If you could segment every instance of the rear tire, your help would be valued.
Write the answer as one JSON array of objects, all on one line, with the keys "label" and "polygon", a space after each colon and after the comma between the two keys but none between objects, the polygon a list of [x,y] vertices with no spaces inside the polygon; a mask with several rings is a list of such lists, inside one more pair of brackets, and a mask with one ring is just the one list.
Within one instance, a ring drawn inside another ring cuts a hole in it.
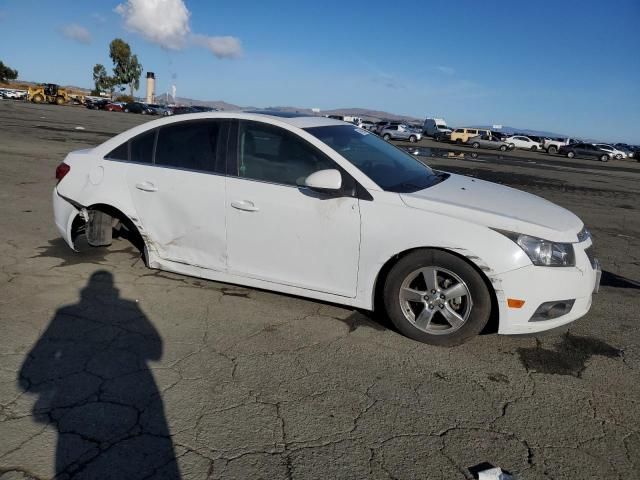
[{"label": "rear tire", "polygon": [[535,146],[533,146],[529,149],[532,151],[537,151],[538,147],[534,145]]},{"label": "rear tire", "polygon": [[472,148],[477,149],[478,149],[480,145],[478,144],[480,143],[475,142],[472,144]]},{"label": "rear tire", "polygon": [[550,154],[556,154],[558,150],[557,147],[553,146],[550,146],[547,151]]},{"label": "rear tire", "polygon": [[460,139],[456,139],[455,142],[457,145],[461,145],[462,144],[462,140]]},{"label": "rear tire", "polygon": [[55,100],[55,103],[58,105],[63,105],[63,104],[67,102],[65,102],[65,98],[62,96],[57,96]]},{"label": "rear tire", "polygon": [[385,134],[384,133],[383,138],[385,141],[389,141],[391,137],[390,136],[389,134]]},{"label": "rear tire", "polygon": [[126,108],[123,110],[125,113],[129,113],[129,110],[130,109]]},{"label": "rear tire", "polygon": [[575,157],[575,153],[571,151],[570,150],[567,154],[568,159],[569,158],[573,158]]},{"label": "rear tire", "polygon": [[[438,250],[417,250],[400,259],[392,268],[385,282],[384,289],[384,303],[388,316],[399,331],[414,340],[434,345],[449,347],[461,344],[479,334],[487,324],[491,311],[491,296],[486,283],[478,271],[465,260],[450,253]],[[455,294],[451,292],[452,287],[456,288]],[[451,296],[447,298],[447,290]]]},{"label": "rear tire", "polygon": [[505,145],[501,145],[503,146],[500,146],[499,150],[503,152],[505,152],[507,150],[507,146]]},{"label": "rear tire", "polygon": [[38,104],[40,104],[44,102],[44,98],[41,94],[37,94],[32,98],[32,102]]},{"label": "rear tire", "polygon": [[409,137],[409,141],[412,143],[416,143],[417,139],[418,138],[414,135],[412,135]]},{"label": "rear tire", "polygon": [[600,159],[603,162],[608,162],[609,160],[609,156],[605,154],[601,156]]}]

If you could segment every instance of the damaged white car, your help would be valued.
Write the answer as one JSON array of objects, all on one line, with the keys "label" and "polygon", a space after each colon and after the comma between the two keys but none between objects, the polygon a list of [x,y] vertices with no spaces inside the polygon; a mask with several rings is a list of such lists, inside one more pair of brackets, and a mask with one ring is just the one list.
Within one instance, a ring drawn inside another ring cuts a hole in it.
[{"label": "damaged white car", "polygon": [[77,236],[84,233],[90,246],[110,245],[114,231],[124,231],[140,248],[148,266],[197,277],[277,291],[365,309],[383,308],[400,332],[418,341],[447,346],[459,344],[480,333],[492,318],[501,334],[531,333],[563,325],[587,314],[599,280],[599,265],[592,253],[592,239],[578,216],[536,196],[480,180],[434,170],[371,133],[341,121],[320,117],[249,113],[206,112],[154,120],[127,131],[94,148],[70,153],[56,171],[58,183],[53,192],[55,224],[72,249]]}]

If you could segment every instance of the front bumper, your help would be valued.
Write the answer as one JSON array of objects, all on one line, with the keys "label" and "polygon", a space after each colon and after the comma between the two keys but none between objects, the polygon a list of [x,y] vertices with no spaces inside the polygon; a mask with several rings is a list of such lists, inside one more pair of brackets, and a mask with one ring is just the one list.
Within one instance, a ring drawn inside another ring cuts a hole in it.
[{"label": "front bumper", "polygon": [[[592,304],[592,295],[598,291],[601,274],[599,262],[595,259],[589,259],[585,250],[591,245],[590,241],[574,245],[576,256],[576,267],[559,268],[553,267],[526,266],[497,276],[499,280],[501,289],[498,299],[501,304],[498,334],[522,334],[533,333],[556,328],[574,321],[587,314]],[[576,300],[569,313],[553,319],[541,321],[530,321],[539,306],[547,301]],[[506,304],[507,297],[526,301],[521,308],[509,308]]]}]

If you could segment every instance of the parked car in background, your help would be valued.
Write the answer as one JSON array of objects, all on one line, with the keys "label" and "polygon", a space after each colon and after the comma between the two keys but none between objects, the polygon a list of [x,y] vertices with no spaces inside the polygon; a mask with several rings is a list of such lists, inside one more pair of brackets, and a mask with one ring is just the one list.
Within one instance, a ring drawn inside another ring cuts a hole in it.
[{"label": "parked car in background", "polygon": [[529,150],[534,151],[539,150],[543,150],[543,145],[540,143],[526,136],[515,135],[508,137],[505,141],[510,144],[513,144],[516,148]]},{"label": "parked car in background", "polygon": [[487,135],[482,135],[471,138],[466,142],[474,148],[496,149],[504,152],[515,147],[513,145],[508,143],[497,139],[497,138]]},{"label": "parked car in background", "polygon": [[112,112],[114,111],[117,112],[123,112],[124,108],[124,103],[118,102],[113,102],[111,103],[107,103],[104,108],[104,110]]},{"label": "parked car in background", "polygon": [[133,113],[147,115],[152,115],[156,114],[155,110],[140,102],[132,102],[124,105],[123,111],[129,113]]},{"label": "parked car in background", "polygon": [[2,94],[3,97],[7,99],[22,99],[26,97],[27,93],[26,91],[20,90],[5,90]]},{"label": "parked car in background", "polygon": [[402,122],[392,121],[381,121],[376,124],[376,128],[375,133],[376,133],[380,136],[382,136],[382,132],[385,128],[393,126],[397,126],[402,124]]},{"label": "parked car in background", "polygon": [[609,161],[612,157],[612,154],[599,148],[592,144],[586,143],[573,143],[575,144],[566,145],[559,148],[558,154],[565,155],[569,158],[596,158],[603,162]]},{"label": "parked car in background", "polygon": [[638,147],[635,148],[627,144],[622,143],[618,143],[614,145],[614,147],[624,152],[627,156],[627,158],[636,158],[635,155],[635,151]]},{"label": "parked car in background", "polygon": [[167,106],[158,104],[145,104],[146,106],[154,111],[156,115],[161,115],[165,116],[170,109]]},{"label": "parked car in background", "polygon": [[107,105],[111,103],[110,100],[106,99],[100,99],[98,100],[86,100],[86,105],[85,105],[87,109],[100,110],[104,110]]},{"label": "parked car in background", "polygon": [[174,106],[172,110],[172,114],[175,115],[185,114],[190,113],[198,113],[193,107],[189,106]]},{"label": "parked car in background", "polygon": [[503,132],[492,130],[490,133],[491,137],[501,141],[505,141],[505,143],[509,135]]},{"label": "parked car in background", "polygon": [[439,131],[433,134],[433,140],[437,142],[447,142],[451,141],[451,135],[452,131]]},{"label": "parked car in background", "polygon": [[597,143],[593,145],[611,154],[612,158],[619,159],[617,160],[627,158],[627,153],[613,146],[608,144]]},{"label": "parked car in background", "polygon": [[404,124],[398,125],[390,125],[386,127],[381,131],[381,135],[383,139],[388,141],[392,139],[397,140],[409,140],[412,144],[422,139],[422,133]]},{"label": "parked car in background", "polygon": [[422,127],[422,131],[425,136],[429,136],[434,137],[438,133],[451,133],[452,129],[448,127],[444,119],[436,118],[426,118]]},{"label": "parked car in background", "polygon": [[575,139],[567,137],[555,137],[557,138],[545,139],[543,143],[543,149],[547,151],[549,154],[553,154],[558,153],[560,147],[568,145],[575,143],[579,143]]},{"label": "parked car in background", "polygon": [[[101,247],[111,244],[113,228],[125,230],[141,247],[147,267],[258,288],[371,310],[378,305],[401,333],[418,341],[444,346],[459,345],[482,332],[491,317],[497,321],[499,334],[529,334],[569,324],[589,312],[600,277],[600,267],[593,255],[592,237],[580,219],[569,211],[534,195],[478,179],[435,171],[411,155],[354,126],[322,117],[289,117],[244,113],[195,113],[187,120],[172,116],[132,128],[94,148],[71,152],[56,169],[57,182],[52,196],[55,225],[66,243],[73,249],[81,232],[90,246]],[[237,142],[226,142],[230,131],[237,132]],[[104,172],[96,182],[86,181],[97,171]]]},{"label": "parked car in background", "polygon": [[208,106],[192,105],[190,107],[194,113],[213,112],[218,110],[217,108]]},{"label": "parked car in background", "polygon": [[374,131],[375,129],[375,122],[365,120],[361,122],[360,127],[361,128],[362,128],[369,131]]},{"label": "parked car in background", "polygon": [[450,138],[452,142],[459,144],[468,142],[468,139],[480,135],[489,135],[491,134],[490,130],[474,128],[457,128],[451,133]]}]

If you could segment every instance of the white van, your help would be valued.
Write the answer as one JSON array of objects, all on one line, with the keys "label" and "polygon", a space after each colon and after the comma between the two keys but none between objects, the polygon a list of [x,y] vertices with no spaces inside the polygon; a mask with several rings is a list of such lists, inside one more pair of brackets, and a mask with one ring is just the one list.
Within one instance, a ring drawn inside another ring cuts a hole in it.
[{"label": "white van", "polygon": [[423,127],[423,131],[424,135],[429,136],[434,136],[436,133],[441,132],[451,133],[452,129],[448,127],[444,119],[434,118],[427,118],[424,123]]}]

